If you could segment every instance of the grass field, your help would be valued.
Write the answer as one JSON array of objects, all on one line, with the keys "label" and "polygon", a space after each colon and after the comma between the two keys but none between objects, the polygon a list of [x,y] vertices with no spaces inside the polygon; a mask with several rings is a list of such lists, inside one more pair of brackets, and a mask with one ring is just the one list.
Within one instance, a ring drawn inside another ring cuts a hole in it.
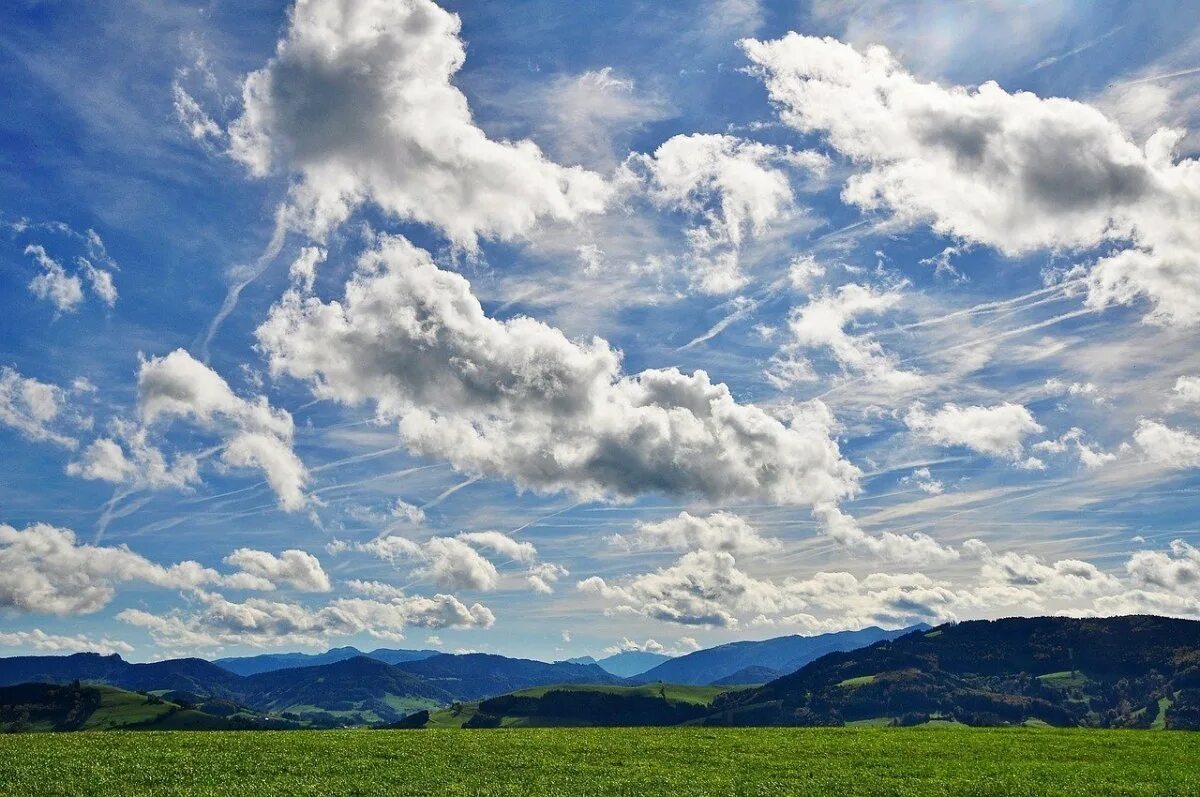
[{"label": "grass field", "polygon": [[1179,795],[1200,793],[1200,734],[1181,732],[930,728],[896,729],[560,729],[276,732],[83,733],[0,736],[0,795],[312,795],[325,794],[462,795],[835,795]]}]

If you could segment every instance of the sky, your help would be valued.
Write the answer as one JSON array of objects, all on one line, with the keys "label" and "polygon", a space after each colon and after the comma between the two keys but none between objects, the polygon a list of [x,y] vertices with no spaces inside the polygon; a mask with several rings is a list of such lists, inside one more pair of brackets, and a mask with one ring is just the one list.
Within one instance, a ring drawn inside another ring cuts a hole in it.
[{"label": "sky", "polygon": [[96,650],[138,660],[355,646],[480,651],[551,660],[637,649],[676,654],[733,640],[1014,615],[1200,614],[1200,552],[1195,523],[1200,474],[1200,227],[1200,23],[1189,3],[717,0],[671,3],[444,3],[417,0],[16,1],[0,10],[0,655]]}]

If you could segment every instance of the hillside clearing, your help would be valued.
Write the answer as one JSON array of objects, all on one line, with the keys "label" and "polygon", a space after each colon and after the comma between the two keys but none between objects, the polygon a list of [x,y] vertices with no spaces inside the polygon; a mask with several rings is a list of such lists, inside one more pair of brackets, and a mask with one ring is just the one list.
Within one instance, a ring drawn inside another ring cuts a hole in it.
[{"label": "hillside clearing", "polygon": [[825,795],[966,794],[1147,795],[1195,793],[1200,784],[1200,734],[1034,729],[966,729],[945,727],[908,729],[863,728],[845,729],[764,728],[750,729],[549,729],[373,731],[28,734],[0,737],[0,793],[7,795],[258,795],[264,794],[531,795]]}]

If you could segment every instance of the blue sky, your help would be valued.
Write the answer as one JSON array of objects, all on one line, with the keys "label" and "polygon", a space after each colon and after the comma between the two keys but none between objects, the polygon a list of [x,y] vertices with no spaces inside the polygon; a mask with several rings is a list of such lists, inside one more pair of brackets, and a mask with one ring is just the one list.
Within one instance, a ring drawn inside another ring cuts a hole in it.
[{"label": "blue sky", "polygon": [[1200,88],[1200,31],[1187,3],[756,2],[446,4],[309,0],[301,3],[17,2],[0,11],[0,303],[0,653],[110,649],[134,659],[355,645],[479,650],[552,659],[633,647],[678,652],[740,638],[1019,614],[1200,613],[1194,507],[1200,464],[1200,243],[1193,225],[1200,198],[1195,95]]}]

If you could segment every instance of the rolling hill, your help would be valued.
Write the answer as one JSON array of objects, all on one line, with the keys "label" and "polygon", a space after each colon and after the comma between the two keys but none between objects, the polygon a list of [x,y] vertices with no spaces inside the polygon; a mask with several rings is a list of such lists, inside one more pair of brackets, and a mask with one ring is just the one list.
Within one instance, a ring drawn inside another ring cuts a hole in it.
[{"label": "rolling hill", "polygon": [[236,694],[239,677],[208,661],[194,658],[176,659],[150,663],[128,663],[116,654],[105,656],[93,653],[80,653],[66,656],[27,656],[0,659],[0,686],[28,683],[69,683],[76,680],[110,685],[133,691],[172,690],[207,695],[229,697]]},{"label": "rolling hill", "polygon": [[762,682],[766,675],[789,673],[830,652],[850,650],[905,634],[917,627],[890,632],[873,626],[856,631],[846,631],[807,637],[795,635],[756,641],[735,642],[694,652],[662,663],[632,678],[635,682],[662,682],[697,685],[732,682],[729,677],[747,668],[761,668],[753,673],[738,677],[753,677],[757,680],[740,683]]},{"label": "rolling hill", "polygon": [[914,633],[854,651],[829,654],[790,674],[758,688],[717,697],[707,724],[752,725],[835,725],[854,722],[887,722],[917,724],[940,718],[971,725],[1041,723],[1060,726],[1200,728],[1200,622],[1147,616],[1079,619],[1050,617],[965,622]]}]

